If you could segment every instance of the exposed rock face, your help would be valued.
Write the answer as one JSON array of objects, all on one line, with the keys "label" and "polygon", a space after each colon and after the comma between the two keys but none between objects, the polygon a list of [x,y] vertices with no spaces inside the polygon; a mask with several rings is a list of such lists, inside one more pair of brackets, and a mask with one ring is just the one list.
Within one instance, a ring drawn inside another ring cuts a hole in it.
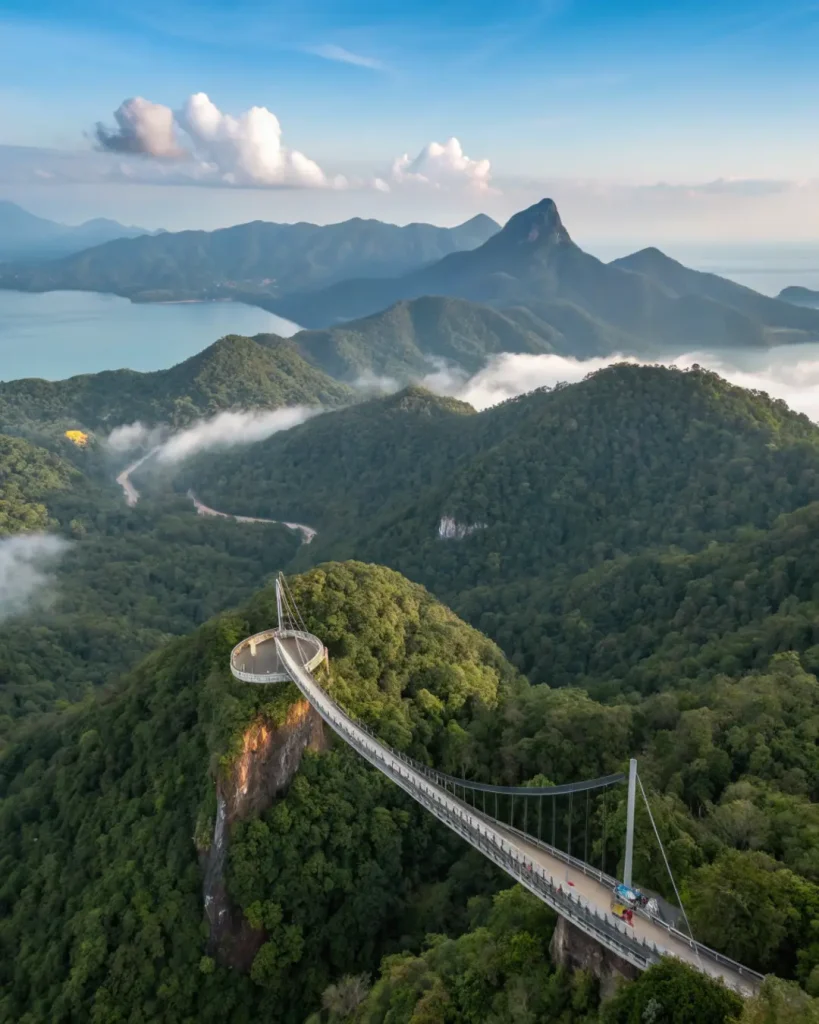
[{"label": "exposed rock face", "polygon": [[605,1000],[613,995],[622,980],[635,980],[639,974],[638,969],[601,945],[563,917],[559,917],[557,925],[550,944],[550,954],[554,963],[574,969],[580,968],[589,972],[599,981],[601,998]]},{"label": "exposed rock face", "polygon": [[438,531],[440,539],[461,539],[478,530],[485,528],[485,523],[479,523],[467,524],[457,522],[453,517],[447,516],[443,516],[440,521]]},{"label": "exposed rock face", "polygon": [[217,782],[217,813],[211,845],[203,855],[205,909],[210,926],[209,951],[221,963],[238,970],[247,971],[264,940],[264,933],[251,928],[239,909],[232,905],[226,890],[224,874],[231,824],[260,813],[269,807],[277,795],[286,789],[298,769],[303,751],[323,749],[325,745],[322,719],[303,698],[290,706],[285,722],[278,728],[262,720],[251,725],[244,734],[242,751],[228,777]]}]

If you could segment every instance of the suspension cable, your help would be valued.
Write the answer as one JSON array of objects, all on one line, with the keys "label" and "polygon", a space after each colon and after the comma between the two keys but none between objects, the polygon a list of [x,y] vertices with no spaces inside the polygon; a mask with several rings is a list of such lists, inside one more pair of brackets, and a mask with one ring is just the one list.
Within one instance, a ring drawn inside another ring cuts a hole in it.
[{"label": "suspension cable", "polygon": [[[641,780],[638,773],[637,778],[653,830],[662,854],[668,874],[670,879],[690,937],[693,941],[693,933],[682,901],[661,839]],[[695,946],[695,952],[702,968],[698,950]]]}]

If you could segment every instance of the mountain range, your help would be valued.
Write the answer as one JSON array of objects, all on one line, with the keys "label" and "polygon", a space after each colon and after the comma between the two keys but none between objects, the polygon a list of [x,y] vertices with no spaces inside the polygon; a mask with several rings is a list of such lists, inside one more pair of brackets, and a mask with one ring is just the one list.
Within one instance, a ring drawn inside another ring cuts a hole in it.
[{"label": "mountain range", "polygon": [[690,270],[653,248],[607,265],[575,245],[563,224],[553,200],[547,199],[513,216],[501,231],[473,250],[452,254],[429,266],[389,279],[362,278],[282,298],[269,304],[273,311],[307,327],[326,327],[374,313],[399,301],[432,295],[455,297],[501,309],[523,308],[572,340],[573,326],[579,317],[628,339],[629,351],[646,352],[703,347],[754,347],[819,339],[819,313],[763,296],[730,281]]},{"label": "mountain range", "polygon": [[152,234],[142,228],[123,225],[113,220],[102,218],[96,218],[75,226],[69,226],[33,215],[13,202],[0,200],[0,261],[27,260],[51,260],[117,239],[131,239]]},{"label": "mountain range", "polygon": [[742,347],[753,348],[819,340],[819,312],[802,292],[771,298],[716,275],[691,270],[652,247],[606,264],[581,249],[570,237],[552,200],[546,199],[512,217],[502,229],[483,215],[450,230],[417,223],[403,227],[357,219],[329,226],[253,223],[212,232],[192,231],[116,240],[61,260],[28,265],[10,264],[0,272],[0,287],[39,290],[74,288],[114,292],[143,301],[188,298],[231,298],[263,306],[309,330],[299,337],[303,354],[318,367],[349,381],[362,372],[412,379],[426,365],[428,355],[448,359],[473,372],[478,358],[501,351],[551,352],[583,358],[621,352],[660,357],[664,352]]},{"label": "mountain range", "polygon": [[421,223],[400,226],[359,218],[324,226],[307,223],[281,224],[258,221],[213,231],[186,231],[112,241],[61,260],[35,265],[14,265],[0,271],[0,287],[37,291],[74,289],[110,292],[141,301],[225,297],[245,298],[248,302],[362,275],[394,276],[434,261],[455,251],[479,246],[499,228],[488,216],[480,215],[461,225],[450,229]]}]

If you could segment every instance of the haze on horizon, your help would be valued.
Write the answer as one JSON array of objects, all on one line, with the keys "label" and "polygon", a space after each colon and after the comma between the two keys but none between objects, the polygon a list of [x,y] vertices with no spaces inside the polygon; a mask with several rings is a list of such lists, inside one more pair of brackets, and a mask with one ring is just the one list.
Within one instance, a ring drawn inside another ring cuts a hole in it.
[{"label": "haze on horizon", "polygon": [[329,222],[356,216],[453,224],[482,211],[501,221],[544,195],[554,196],[577,238],[601,240],[819,242],[819,150],[816,145],[815,98],[819,84],[819,7],[792,1],[772,9],[760,0],[729,0],[717,6],[694,0],[674,6],[625,0],[513,0],[509,3],[419,0],[396,9],[367,0],[306,0],[300,7],[256,0],[157,3],[153,0],[115,10],[94,0],[65,5],[52,0],[9,0],[0,19],[3,59],[0,63],[0,194],[43,216],[73,222],[100,215],[153,228],[215,228],[252,219]]}]

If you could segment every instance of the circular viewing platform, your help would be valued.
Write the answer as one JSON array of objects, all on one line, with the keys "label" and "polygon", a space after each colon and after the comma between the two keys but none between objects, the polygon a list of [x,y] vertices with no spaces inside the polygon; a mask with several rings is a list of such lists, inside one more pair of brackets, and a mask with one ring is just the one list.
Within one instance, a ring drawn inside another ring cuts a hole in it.
[{"label": "circular viewing platform", "polygon": [[290,681],[290,676],[277,648],[277,639],[286,649],[288,654],[311,672],[324,658],[324,646],[313,634],[299,631],[271,629],[256,634],[241,641],[231,652],[230,667],[233,677],[245,682],[263,684]]}]

